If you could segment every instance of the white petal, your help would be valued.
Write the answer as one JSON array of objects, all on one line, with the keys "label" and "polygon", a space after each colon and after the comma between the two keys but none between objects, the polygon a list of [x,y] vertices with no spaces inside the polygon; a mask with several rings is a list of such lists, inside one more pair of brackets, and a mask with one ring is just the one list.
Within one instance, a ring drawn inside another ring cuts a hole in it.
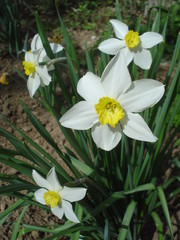
[{"label": "white petal", "polygon": [[53,52],[54,53],[55,53],[59,52],[63,50],[63,46],[59,45],[61,44],[54,43],[50,43],[50,46]]},{"label": "white petal", "polygon": [[42,85],[49,85],[49,84],[51,81],[51,77],[48,72],[47,67],[46,65],[42,66],[36,66],[35,70],[37,70],[35,71],[39,74],[40,80]]},{"label": "white petal", "polygon": [[130,88],[129,88],[127,92],[120,96],[118,99],[123,109],[124,109],[131,112],[140,112],[150,107],[151,107],[159,101],[162,97],[164,93],[164,85],[161,83],[155,80],[149,79],[143,79],[141,80],[133,81]]},{"label": "white petal", "polygon": [[152,59],[150,51],[145,49],[141,49],[141,51],[138,51],[134,53],[134,63],[138,66],[143,69],[149,69],[151,65],[152,61]]},{"label": "white petal", "polygon": [[37,53],[37,51],[33,53],[36,53],[36,61],[37,65],[42,62],[46,62],[50,61],[50,59],[47,55],[45,49],[41,49],[40,51],[39,49]]},{"label": "white petal", "polygon": [[114,55],[122,48],[126,46],[125,42],[124,40],[120,40],[115,38],[111,38],[109,39],[108,39],[104,41],[101,43],[100,44],[98,47],[99,50],[107,54]]},{"label": "white petal", "polygon": [[142,48],[150,48],[158,44],[163,41],[163,38],[161,34],[154,32],[147,32],[145,33],[140,36],[141,44]]},{"label": "white petal", "polygon": [[113,128],[107,124],[103,125],[99,123],[98,123],[94,125],[91,132],[92,134],[93,139],[97,146],[104,150],[109,151],[116,147],[120,140],[121,140],[121,135],[122,137],[121,131],[120,124],[116,124],[115,128]]},{"label": "white petal", "polygon": [[43,197],[45,192],[47,192],[47,190],[43,188],[42,188],[38,190],[34,193],[34,195],[36,199],[36,201],[37,201],[42,204],[45,205],[46,205],[44,197]]},{"label": "white petal", "polygon": [[32,176],[37,185],[38,185],[43,188],[45,188],[49,190],[53,190],[53,188],[49,182],[44,178],[35,170],[32,171]]},{"label": "white petal", "polygon": [[104,96],[105,93],[103,87],[101,83],[101,78],[90,72],[87,72],[79,81],[77,85],[77,92],[87,101],[94,102],[92,103],[97,103],[102,96]]},{"label": "white petal", "polygon": [[124,54],[126,62],[127,62],[127,65],[129,65],[129,64],[133,59],[134,52],[128,49],[130,48],[126,47],[122,49],[121,52],[122,53]]},{"label": "white petal", "polygon": [[60,195],[61,199],[67,200],[67,201],[71,202],[78,201],[84,198],[86,193],[87,189],[83,188],[71,188],[64,186],[62,190],[60,191]]},{"label": "white petal", "polygon": [[25,61],[28,62],[34,62],[33,55],[31,52],[27,51],[25,53]]},{"label": "white petal", "polygon": [[91,128],[98,120],[98,116],[96,113],[94,105],[92,103],[84,101],[82,101],[76,104],[61,117],[60,121],[61,125],[65,127],[74,129],[79,130],[86,130]]},{"label": "white petal", "polygon": [[57,206],[53,208],[51,206],[51,209],[52,213],[60,219],[62,219],[63,215],[64,215],[64,211],[62,207],[61,209],[59,206]]},{"label": "white petal", "polygon": [[73,222],[78,223],[80,222],[77,218],[74,212],[73,211],[71,203],[68,202],[64,200],[62,200],[62,207],[64,211],[66,218]]},{"label": "white petal", "polygon": [[128,27],[125,23],[121,22],[120,21],[115,19],[111,19],[110,22],[112,24],[116,37],[121,38],[119,39],[124,39],[126,34],[128,33]]},{"label": "white petal", "polygon": [[117,99],[121,93],[122,94],[124,92],[130,87],[131,83],[131,79],[126,63],[124,56],[124,55],[119,52],[115,55],[115,56],[109,63],[105,69],[102,75],[102,84],[106,92],[107,96],[114,98],[112,99]]},{"label": "white petal", "polygon": [[40,37],[39,34],[36,34],[33,38],[31,44],[31,51],[34,51],[38,49],[43,48],[43,45]]},{"label": "white petal", "polygon": [[34,78],[32,74],[30,75],[29,76],[27,83],[27,87],[31,98],[33,98],[33,96],[38,88],[40,84],[40,79],[38,75],[38,74],[35,73]]},{"label": "white petal", "polygon": [[54,166],[52,169],[51,167],[51,169],[48,173],[46,178],[48,182],[49,182],[52,187],[53,185],[53,189],[56,191],[60,191],[61,187],[62,188],[57,177]]},{"label": "white petal", "polygon": [[43,48],[43,45],[39,34],[36,34],[33,38],[31,44],[31,50],[34,51],[38,49]]},{"label": "white petal", "polygon": [[133,139],[150,142],[154,142],[158,140],[157,139],[153,134],[144,120],[139,114],[135,114],[128,112],[126,112],[126,116],[119,122],[122,124],[123,129],[123,133],[129,137]]}]

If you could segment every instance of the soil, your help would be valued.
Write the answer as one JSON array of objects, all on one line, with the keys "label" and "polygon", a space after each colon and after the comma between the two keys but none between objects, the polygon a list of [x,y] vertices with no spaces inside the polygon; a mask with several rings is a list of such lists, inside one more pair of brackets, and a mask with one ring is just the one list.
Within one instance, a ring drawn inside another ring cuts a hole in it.
[{"label": "soil", "polygon": [[[22,72],[23,70],[21,61],[11,57],[7,54],[3,54],[0,58],[1,65],[0,68],[0,77],[4,72],[8,73],[7,78],[10,84],[6,85],[0,85],[0,112],[5,116],[16,126],[40,145],[62,164],[62,163],[56,153],[42,138],[33,127],[27,117],[20,103],[20,99],[22,99],[34,114],[46,128],[60,148],[63,148],[66,142],[57,125],[56,121],[42,106],[36,99],[31,99],[27,90],[26,84],[13,69],[15,68]],[[43,225],[58,224],[62,223],[62,221],[53,216],[51,213],[47,213],[43,210],[34,206],[29,206],[22,220],[23,224],[39,225],[37,226]],[[98,38],[93,32],[85,30],[86,31],[76,31],[72,30],[71,33],[77,48],[81,53],[84,49],[85,43],[90,47],[94,45]],[[180,240],[180,199],[176,197],[169,205],[175,239],[176,240]],[[11,238],[13,226],[22,211],[22,207],[11,214],[0,229],[1,233],[0,239],[7,240]],[[42,232],[33,231],[25,236],[17,238],[20,240],[35,240],[42,239],[49,235]],[[154,225],[149,225],[145,230],[142,240],[157,240],[158,238],[157,233],[154,233]],[[12,197],[0,196],[0,211],[3,211],[17,200]],[[6,174],[21,176],[21,173],[3,164],[0,164],[0,172]],[[0,120],[0,126],[16,136],[17,134],[9,125],[7,121]],[[163,80],[168,68],[168,63],[163,63],[159,72],[159,80]],[[0,136],[0,145],[5,148],[9,148],[13,146],[4,138]],[[170,239],[166,226],[164,230],[167,234],[167,239]],[[1,49],[5,48],[1,43]],[[4,185],[3,181],[0,185]]]}]

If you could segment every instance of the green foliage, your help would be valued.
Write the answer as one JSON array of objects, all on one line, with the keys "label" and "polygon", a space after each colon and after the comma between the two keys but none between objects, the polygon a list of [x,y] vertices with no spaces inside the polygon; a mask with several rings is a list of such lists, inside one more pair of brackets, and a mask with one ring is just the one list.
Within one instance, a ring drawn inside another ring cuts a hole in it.
[{"label": "green foliage", "polygon": [[[22,47],[21,31],[20,16],[19,5],[18,1],[14,0],[13,1],[7,0],[2,0],[0,3],[0,30],[1,28],[0,35],[0,40],[4,40],[2,41],[8,42],[9,48],[9,53],[12,54],[16,53],[17,57],[19,55],[19,51]],[[15,53],[14,51],[15,49]]]},{"label": "green foliage", "polygon": [[114,5],[114,1],[108,1],[104,2],[96,1],[77,1],[77,7],[76,5],[71,7],[71,11],[68,11],[68,16],[65,20],[65,24],[70,27],[74,29],[89,30],[97,31],[100,26],[101,25],[105,25],[105,21],[109,19],[109,18],[113,18],[114,14],[114,9],[111,7]]}]

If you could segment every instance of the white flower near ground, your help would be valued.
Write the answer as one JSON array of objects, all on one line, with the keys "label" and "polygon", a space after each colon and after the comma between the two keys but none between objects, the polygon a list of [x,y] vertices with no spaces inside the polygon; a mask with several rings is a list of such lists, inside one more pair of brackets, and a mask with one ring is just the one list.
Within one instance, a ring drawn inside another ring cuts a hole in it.
[{"label": "white flower near ground", "polygon": [[[27,86],[29,93],[31,97],[32,98],[39,86],[48,86],[51,81],[51,77],[48,71],[50,71],[54,69],[54,63],[65,58],[51,59],[49,58],[46,53],[41,40],[39,34],[36,34],[33,38],[31,44],[31,50],[29,51],[25,51],[25,59],[23,62],[25,73],[28,77]],[[54,54],[58,52],[63,50],[63,47],[59,44],[54,43],[50,43],[51,48]]]},{"label": "white flower near ground", "polygon": [[51,81],[51,77],[48,72],[48,69],[46,65],[40,65],[40,60],[39,60],[41,52],[41,50],[38,51],[34,53],[30,52],[32,51],[26,52],[25,53],[25,59],[23,62],[25,73],[28,77],[27,83],[27,87],[31,98],[32,98],[39,86],[48,86]]},{"label": "white flower near ground", "polygon": [[73,210],[71,202],[82,200],[85,196],[87,189],[83,188],[71,188],[64,186],[63,188],[60,184],[57,177],[54,167],[48,172],[46,179],[41,176],[36,170],[33,170],[32,174],[33,178],[37,185],[39,185],[41,188],[34,193],[36,200],[40,203],[44,205],[50,206],[51,208],[52,213],[60,219],[62,219],[62,218],[65,213],[66,218],[73,222],[78,223],[79,223],[79,221]]},{"label": "white flower near ground", "polygon": [[107,54],[114,55],[119,51],[123,52],[126,58],[127,64],[127,65],[133,60],[135,64],[143,69],[149,69],[151,65],[152,61],[152,57],[150,51],[147,49],[151,48],[156,45],[163,41],[163,37],[159,33],[153,32],[147,32],[139,36],[139,33],[132,30],[129,30],[128,26],[126,24],[115,19],[113,19],[109,21],[112,25],[115,33],[116,38],[111,38],[104,41],[98,46],[98,49],[103,52]]},{"label": "white flower near ground", "polygon": [[108,64],[103,73],[101,78],[90,72],[89,72],[78,81],[77,90],[80,96],[82,96],[85,100],[76,104],[70,109],[59,119],[62,126],[78,130],[86,130],[91,128],[92,137],[97,146],[107,151],[112,149],[120,142],[123,133],[129,137],[138,140],[150,142],[154,142],[158,139],[153,134],[143,119],[138,113],[154,105],[160,100],[164,93],[164,88],[163,84],[155,80],[149,79],[145,79],[134,81],[132,82],[125,60],[123,53],[118,52],[114,58]]}]

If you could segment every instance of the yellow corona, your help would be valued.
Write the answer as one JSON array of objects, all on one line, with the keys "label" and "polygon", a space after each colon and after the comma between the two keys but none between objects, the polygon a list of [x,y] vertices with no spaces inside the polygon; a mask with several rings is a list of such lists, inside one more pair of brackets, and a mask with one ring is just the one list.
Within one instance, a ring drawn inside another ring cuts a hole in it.
[{"label": "yellow corona", "polygon": [[31,73],[35,73],[35,64],[33,62],[29,62],[23,61],[23,63],[22,63],[24,67],[25,73],[28,77]]},{"label": "yellow corona", "polygon": [[46,205],[51,206],[52,208],[56,207],[60,202],[61,205],[61,199],[58,192],[54,191],[48,191],[44,193],[43,197],[45,201]]},{"label": "yellow corona", "polygon": [[119,120],[121,120],[124,116],[125,115],[121,106],[120,107],[120,103],[111,98],[107,97],[102,97],[104,98],[100,98],[98,104],[95,104],[96,113],[99,115],[99,120],[102,125],[107,124],[114,128],[116,124],[117,124]]},{"label": "yellow corona", "polygon": [[135,31],[131,30],[126,34],[125,39],[125,41],[128,48],[132,49],[138,46],[139,42],[139,33],[137,32],[133,32]]}]

